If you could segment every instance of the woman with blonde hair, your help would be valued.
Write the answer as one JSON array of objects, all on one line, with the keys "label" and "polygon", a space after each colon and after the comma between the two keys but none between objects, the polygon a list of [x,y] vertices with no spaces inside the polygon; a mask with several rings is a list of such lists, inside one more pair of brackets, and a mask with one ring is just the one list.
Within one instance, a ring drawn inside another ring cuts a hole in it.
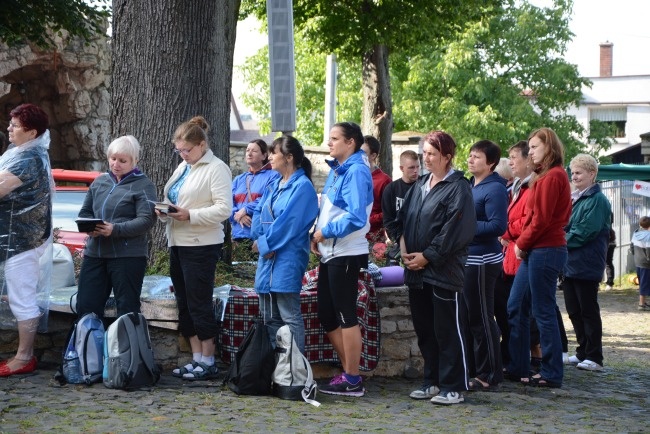
[{"label": "woman with blonde hair", "polygon": [[[564,148],[556,133],[548,128],[541,128],[532,132],[528,139],[530,158],[534,166],[535,177],[532,181],[525,208],[525,215],[520,236],[516,240],[514,249],[515,255],[521,262],[516,274],[508,303],[508,316],[510,328],[509,351],[511,359],[505,375],[510,378],[520,378],[522,383],[533,386],[559,388],[563,379],[562,347],[558,323],[555,311],[557,278],[566,264],[567,252],[564,228],[568,223],[571,212],[571,200],[569,180],[563,168]],[[530,319],[531,307],[540,331],[542,358],[539,373],[529,377],[530,357]]]},{"label": "woman with blonde hair", "polygon": [[204,117],[196,116],[178,127],[173,137],[174,152],[183,159],[164,187],[164,201],[170,205],[168,214],[155,211],[167,225],[166,230],[170,252],[170,272],[179,311],[179,332],[189,340],[193,356],[193,362],[172,371],[172,375],[189,380],[207,380],[215,377],[217,373],[215,362],[215,341],[218,331],[218,326],[213,309],[213,292],[216,263],[220,258],[224,238],[223,221],[229,219],[232,208],[231,171],[225,163],[214,155],[208,144],[207,132],[209,127]]},{"label": "woman with blonde hair", "polygon": [[598,161],[588,154],[579,154],[570,161],[571,180],[575,189],[572,194],[572,213],[566,232],[568,259],[564,272],[563,291],[566,309],[574,328],[578,344],[576,355],[569,357],[569,362],[584,370],[599,371],[603,370],[602,336],[602,324],[598,299],[598,290],[606,260],[609,241],[611,214],[611,205],[595,180],[598,170]]},{"label": "woman with blonde hair", "polygon": [[135,137],[129,135],[117,138],[109,146],[106,153],[109,167],[109,171],[95,179],[87,193],[78,217],[102,219],[103,223],[97,225],[89,235],[84,251],[84,255],[78,282],[77,309],[79,317],[87,313],[94,312],[98,317],[103,318],[106,303],[112,291],[114,293],[118,316],[132,312],[140,312],[140,296],[147,263],[148,247],[148,233],[155,222],[152,201],[156,201],[156,188],[149,178],[137,168],[141,146]]}]

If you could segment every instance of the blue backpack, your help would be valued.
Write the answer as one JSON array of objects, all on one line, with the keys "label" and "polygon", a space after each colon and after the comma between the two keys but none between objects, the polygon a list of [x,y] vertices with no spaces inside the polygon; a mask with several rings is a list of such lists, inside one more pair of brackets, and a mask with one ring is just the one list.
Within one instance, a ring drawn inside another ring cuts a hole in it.
[{"label": "blue backpack", "polygon": [[83,316],[73,324],[66,340],[67,344],[62,354],[61,375],[64,378],[59,378],[60,382],[75,384],[90,384],[102,381],[103,363],[103,351],[105,330],[102,322],[95,313],[88,313]]}]

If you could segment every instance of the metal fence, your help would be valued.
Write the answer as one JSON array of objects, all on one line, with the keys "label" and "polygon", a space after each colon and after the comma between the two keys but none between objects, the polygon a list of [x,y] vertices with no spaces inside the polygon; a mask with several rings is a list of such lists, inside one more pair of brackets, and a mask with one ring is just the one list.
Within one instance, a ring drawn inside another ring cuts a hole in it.
[{"label": "metal fence", "polygon": [[621,275],[635,271],[634,261],[630,248],[630,243],[633,233],[639,226],[639,221],[642,216],[650,216],[650,197],[641,196],[633,193],[634,181],[622,180],[613,180],[611,181],[602,181],[601,186],[602,190],[605,195],[610,201],[612,207],[613,217],[613,222],[612,227],[616,233],[617,247],[614,253],[613,263],[615,268],[615,278],[619,278]]}]

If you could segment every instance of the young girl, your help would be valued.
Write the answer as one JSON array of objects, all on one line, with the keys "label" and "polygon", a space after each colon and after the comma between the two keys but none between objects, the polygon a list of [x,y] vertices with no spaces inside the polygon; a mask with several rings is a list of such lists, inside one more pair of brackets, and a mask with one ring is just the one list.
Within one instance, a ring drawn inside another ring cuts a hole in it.
[{"label": "young girl", "polygon": [[640,228],[633,234],[632,241],[634,252],[634,259],[637,269],[637,273],[639,280],[639,301],[638,310],[643,311],[650,311],[650,305],[646,301],[646,296],[650,296],[650,217],[645,216],[640,219]]}]

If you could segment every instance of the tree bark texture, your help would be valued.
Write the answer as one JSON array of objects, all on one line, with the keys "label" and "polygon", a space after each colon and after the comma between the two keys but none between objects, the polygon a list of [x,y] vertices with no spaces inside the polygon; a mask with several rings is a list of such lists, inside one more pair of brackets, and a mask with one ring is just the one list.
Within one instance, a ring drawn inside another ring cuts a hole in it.
[{"label": "tree bark texture", "polygon": [[388,48],[384,45],[375,45],[372,49],[364,54],[363,58],[362,73],[363,93],[362,126],[363,133],[375,136],[381,142],[381,149],[379,159],[379,165],[383,171],[392,176],[392,151],[391,144],[393,124],[392,109],[392,102],[388,64]]},{"label": "tree bark texture", "polygon": [[[113,50],[111,95],[112,99],[111,130],[113,138],[128,134],[134,135],[141,144],[139,167],[146,173],[157,187],[160,200],[164,185],[181,160],[173,154],[172,135],[178,125],[196,115],[203,115],[210,125],[209,140],[213,152],[229,165],[229,125],[234,47],[240,0],[192,0],[113,0]],[[159,224],[154,227],[151,253],[165,247],[164,225]]]}]

